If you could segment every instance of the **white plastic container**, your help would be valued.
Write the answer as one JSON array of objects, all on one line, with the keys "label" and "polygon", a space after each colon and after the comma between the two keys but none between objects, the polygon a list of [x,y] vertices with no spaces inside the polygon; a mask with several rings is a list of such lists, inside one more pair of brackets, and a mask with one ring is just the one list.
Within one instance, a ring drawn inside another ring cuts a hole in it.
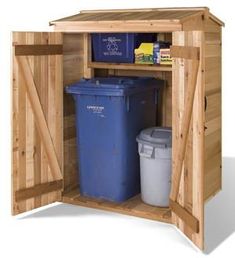
[{"label": "white plastic container", "polygon": [[141,189],[141,197],[144,202],[151,205],[162,207],[169,207],[169,197],[171,185],[171,175],[172,167],[171,163],[172,151],[172,132],[170,128],[154,127],[143,130],[137,138],[139,155],[140,155],[140,167]]}]

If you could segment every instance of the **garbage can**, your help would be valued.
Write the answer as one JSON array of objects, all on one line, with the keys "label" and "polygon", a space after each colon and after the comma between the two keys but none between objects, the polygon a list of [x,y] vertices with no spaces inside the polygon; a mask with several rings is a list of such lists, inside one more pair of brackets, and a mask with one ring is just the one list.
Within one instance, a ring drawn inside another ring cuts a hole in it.
[{"label": "garbage can", "polygon": [[137,137],[139,156],[140,154],[140,166],[141,188],[141,197],[144,202],[151,205],[162,207],[169,207],[169,197],[171,185],[171,172],[172,164],[171,166],[172,146],[172,132],[170,128],[157,127],[153,127],[143,130]]},{"label": "garbage can", "polygon": [[139,164],[136,137],[142,129],[148,126],[152,126],[156,124],[156,109],[158,89],[164,85],[163,81],[152,78],[127,77],[113,77],[109,78],[95,78],[87,80],[83,79],[76,84],[66,87],[66,92],[72,94],[75,100],[76,110],[77,150],[78,149],[80,189],[81,195],[117,202],[122,202],[140,192],[140,187]]}]

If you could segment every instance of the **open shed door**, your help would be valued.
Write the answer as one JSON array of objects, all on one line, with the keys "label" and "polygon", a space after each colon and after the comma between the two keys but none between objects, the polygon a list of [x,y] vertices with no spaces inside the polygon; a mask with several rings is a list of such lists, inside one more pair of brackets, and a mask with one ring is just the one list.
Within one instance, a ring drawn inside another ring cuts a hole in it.
[{"label": "open shed door", "polygon": [[172,187],[170,197],[170,206],[172,210],[172,215],[173,223],[197,246],[202,250],[204,247],[204,201],[203,195],[204,151],[204,92],[203,88],[204,78],[203,43],[203,32],[199,31],[192,31],[184,32],[173,32],[173,45],[171,49],[171,53],[173,58],[173,86],[172,98],[173,112],[172,116],[173,132],[173,162]]},{"label": "open shed door", "polygon": [[62,172],[62,134],[63,105],[62,56],[63,47],[61,33],[35,32],[13,32],[13,97],[12,95],[13,111],[12,124],[13,128],[13,156],[12,181],[13,185],[12,202],[12,213],[17,214],[61,200],[61,192],[63,187]]}]

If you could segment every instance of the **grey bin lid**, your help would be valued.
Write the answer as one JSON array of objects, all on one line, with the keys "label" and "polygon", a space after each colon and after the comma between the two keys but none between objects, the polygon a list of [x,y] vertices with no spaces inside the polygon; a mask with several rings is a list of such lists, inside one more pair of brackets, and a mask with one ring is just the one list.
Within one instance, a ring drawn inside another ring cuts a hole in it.
[{"label": "grey bin lid", "polygon": [[172,146],[172,129],[168,127],[151,127],[153,128],[149,128],[142,130],[140,134],[136,137],[137,142],[150,145],[150,146],[162,148],[171,148]]}]

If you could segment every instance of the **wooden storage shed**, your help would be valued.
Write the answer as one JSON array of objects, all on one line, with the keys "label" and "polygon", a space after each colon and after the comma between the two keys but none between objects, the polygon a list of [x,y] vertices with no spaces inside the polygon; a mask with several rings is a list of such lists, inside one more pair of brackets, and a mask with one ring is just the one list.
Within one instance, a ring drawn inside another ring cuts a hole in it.
[{"label": "wooden storage shed", "polygon": [[[204,204],[221,189],[221,27],[225,24],[209,12],[209,8],[174,8],[119,10],[105,10],[83,11],[73,16],[50,22],[55,32],[13,32],[13,100],[12,119],[13,123],[12,156],[12,211],[14,215],[40,207],[57,201],[131,215],[174,224],[199,248],[204,249]],[[77,176],[78,164],[76,156],[76,144],[74,103],[71,97],[64,93],[64,87],[83,78],[108,75],[144,75],[157,77],[166,80],[158,113],[158,126],[172,126],[173,134],[172,173],[172,184],[169,208],[159,208],[144,204],[138,195],[120,204],[86,198],[79,195],[79,185]],[[171,53],[173,60],[172,66],[92,62],[90,36],[94,32],[130,32],[163,33],[165,38],[172,42]]]}]

